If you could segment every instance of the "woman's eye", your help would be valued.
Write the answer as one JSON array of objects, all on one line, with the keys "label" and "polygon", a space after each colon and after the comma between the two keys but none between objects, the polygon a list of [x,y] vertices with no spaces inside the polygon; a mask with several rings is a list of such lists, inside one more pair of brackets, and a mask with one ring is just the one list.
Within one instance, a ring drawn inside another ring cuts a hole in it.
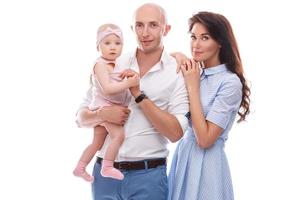
[{"label": "woman's eye", "polygon": [[201,39],[204,41],[208,40],[210,38],[207,36],[203,36]]}]

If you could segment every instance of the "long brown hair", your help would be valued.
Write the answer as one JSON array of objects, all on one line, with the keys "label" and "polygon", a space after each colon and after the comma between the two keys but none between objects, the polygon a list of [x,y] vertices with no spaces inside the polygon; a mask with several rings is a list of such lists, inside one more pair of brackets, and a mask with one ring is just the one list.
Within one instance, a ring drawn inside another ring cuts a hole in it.
[{"label": "long brown hair", "polygon": [[236,40],[234,36],[232,28],[228,20],[222,15],[210,12],[199,12],[192,16],[189,20],[189,31],[191,31],[195,23],[200,23],[205,26],[208,31],[213,39],[217,41],[221,46],[219,56],[220,62],[226,64],[227,69],[238,76],[242,84],[242,99],[238,113],[240,117],[239,122],[243,121],[250,112],[249,105],[250,107],[250,89],[245,78],[242,64]]}]

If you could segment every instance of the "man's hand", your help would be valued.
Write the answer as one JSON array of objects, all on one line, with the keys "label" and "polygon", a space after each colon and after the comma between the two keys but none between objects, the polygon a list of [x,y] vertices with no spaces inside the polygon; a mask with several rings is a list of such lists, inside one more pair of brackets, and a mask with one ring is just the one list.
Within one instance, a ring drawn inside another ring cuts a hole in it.
[{"label": "man's hand", "polygon": [[97,115],[103,120],[112,123],[120,125],[124,125],[127,120],[130,113],[130,111],[128,108],[121,106],[115,105],[111,105],[113,106],[106,106],[98,110],[97,111]]},{"label": "man's hand", "polygon": [[[120,76],[122,79],[126,77],[130,79],[130,78],[134,78],[139,77],[139,74],[136,72],[130,69],[127,69],[123,71]],[[136,84],[135,86],[129,88],[131,93],[134,98],[135,96],[135,98],[141,94],[140,88],[140,84]]]}]

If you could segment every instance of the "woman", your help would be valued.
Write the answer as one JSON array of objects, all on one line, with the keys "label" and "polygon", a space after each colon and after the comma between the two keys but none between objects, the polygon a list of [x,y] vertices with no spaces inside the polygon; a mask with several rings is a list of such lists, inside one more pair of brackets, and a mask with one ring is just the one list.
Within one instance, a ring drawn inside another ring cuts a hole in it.
[{"label": "woman", "polygon": [[181,65],[181,70],[184,76],[190,102],[190,118],[189,127],[183,138],[178,144],[177,148],[174,154],[169,176],[169,200],[230,200],[234,199],[230,173],[225,153],[223,148],[229,132],[234,122],[236,115],[240,117],[238,122],[245,120],[246,116],[249,112],[249,100],[250,91],[245,79],[237,45],[231,26],[227,19],[221,15],[209,12],[200,12],[190,17],[189,24],[189,31],[191,34],[191,51],[193,59],[186,62],[185,65]]}]

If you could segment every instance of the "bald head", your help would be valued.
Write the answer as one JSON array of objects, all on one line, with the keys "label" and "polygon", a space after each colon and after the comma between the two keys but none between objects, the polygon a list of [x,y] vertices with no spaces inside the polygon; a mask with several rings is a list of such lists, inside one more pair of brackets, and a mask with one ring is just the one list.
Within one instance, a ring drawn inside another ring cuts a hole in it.
[{"label": "bald head", "polygon": [[144,15],[157,15],[159,21],[163,24],[167,24],[167,19],[165,10],[160,6],[156,4],[152,3],[147,3],[142,5],[138,8],[136,10],[133,17],[133,21],[135,21],[137,15],[143,14]]},{"label": "bald head", "polygon": [[137,9],[134,14],[133,23],[131,27],[136,35],[137,41],[139,46],[138,51],[145,53],[161,52],[163,48],[163,37],[167,35],[171,27],[171,26],[167,24],[166,17],[164,9],[160,6],[156,4],[150,3],[146,3],[148,4],[144,4]]}]

